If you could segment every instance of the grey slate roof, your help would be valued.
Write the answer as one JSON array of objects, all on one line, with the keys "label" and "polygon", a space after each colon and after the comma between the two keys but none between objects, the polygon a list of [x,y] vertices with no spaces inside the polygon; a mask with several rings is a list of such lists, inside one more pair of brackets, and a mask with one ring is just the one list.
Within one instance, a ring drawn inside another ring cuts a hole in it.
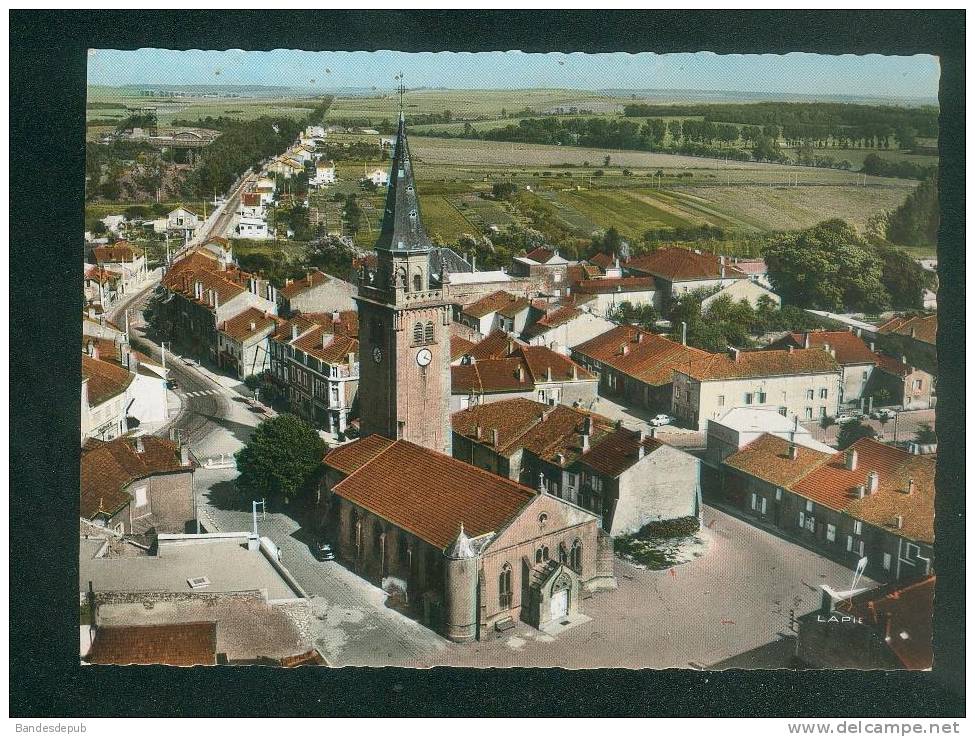
[{"label": "grey slate roof", "polygon": [[[375,247],[379,249],[398,251],[421,251],[431,249],[432,245],[423,227],[420,212],[419,200],[416,194],[412,165],[406,133],[404,116],[401,114],[388,186],[381,231]],[[439,258],[437,268],[434,273],[439,273]]]}]

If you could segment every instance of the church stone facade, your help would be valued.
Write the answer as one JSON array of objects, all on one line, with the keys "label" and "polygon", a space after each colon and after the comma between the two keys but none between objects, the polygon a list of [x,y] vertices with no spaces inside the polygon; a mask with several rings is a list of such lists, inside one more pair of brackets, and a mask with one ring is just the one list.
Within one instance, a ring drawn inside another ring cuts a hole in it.
[{"label": "church stone facade", "polygon": [[375,267],[362,269],[357,300],[359,314],[361,438],[326,454],[320,502],[321,524],[342,562],[389,593],[394,603],[451,640],[463,642],[485,637],[496,625],[520,620],[540,628],[569,619],[581,609],[581,599],[595,590],[615,588],[611,539],[600,530],[597,517],[579,506],[451,458],[450,393],[450,306],[444,298],[445,267],[437,271],[432,246],[422,224],[404,123],[401,113]]}]

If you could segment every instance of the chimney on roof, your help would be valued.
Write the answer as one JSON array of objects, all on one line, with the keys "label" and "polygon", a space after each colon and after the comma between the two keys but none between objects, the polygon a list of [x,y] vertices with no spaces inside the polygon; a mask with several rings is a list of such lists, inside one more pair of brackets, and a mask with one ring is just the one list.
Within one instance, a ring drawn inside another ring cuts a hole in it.
[{"label": "chimney on roof", "polygon": [[582,434],[589,437],[592,433],[592,420],[590,416],[586,416],[583,420],[582,429]]},{"label": "chimney on roof", "polygon": [[642,332],[638,330],[634,333],[633,340],[633,342],[638,343],[638,344],[642,342]]},{"label": "chimney on roof", "polygon": [[129,351],[128,358],[128,367],[130,371],[133,375],[137,375],[138,371],[139,363],[137,355],[133,352]]},{"label": "chimney on roof", "polygon": [[179,451],[180,449],[180,466],[190,466],[189,448],[189,444],[180,444]]},{"label": "chimney on roof", "polygon": [[524,368],[520,363],[516,372],[517,381],[520,383],[524,382],[525,378],[524,372]]},{"label": "chimney on roof", "polygon": [[910,335],[911,339],[916,338],[916,329],[915,327],[911,327],[910,331]]},{"label": "chimney on roof", "polygon": [[286,279],[285,282],[285,287],[290,286],[292,282],[292,279]]},{"label": "chimney on roof", "polygon": [[791,354],[794,352],[794,346],[790,345],[788,347],[788,353]]},{"label": "chimney on roof", "polygon": [[327,347],[328,343],[328,333],[324,331],[322,332],[321,341],[321,346],[323,349]]},{"label": "chimney on roof", "polygon": [[559,466],[563,465],[565,461],[565,456],[561,453],[556,453],[554,458],[556,462]]},{"label": "chimney on roof", "polygon": [[142,436],[136,436],[134,440],[135,442],[135,451],[138,453],[144,453],[145,450]]},{"label": "chimney on roof", "polygon": [[638,459],[642,459],[645,455],[646,450],[644,445],[645,439],[645,434],[642,429],[638,431],[638,448],[637,453]]},{"label": "chimney on roof", "polygon": [[868,494],[873,494],[877,492],[879,487],[879,475],[876,471],[872,471],[867,475],[866,484],[866,489]]},{"label": "chimney on roof", "polygon": [[844,458],[844,466],[846,470],[853,471],[857,470],[858,460],[858,454],[856,450],[851,448],[846,451]]},{"label": "chimney on roof", "polygon": [[577,381],[578,377],[578,368],[576,364],[572,362],[572,379]]},{"label": "chimney on roof", "polygon": [[830,350],[830,345],[827,341],[822,344],[822,347],[825,352],[829,352]]},{"label": "chimney on roof", "polygon": [[252,333],[256,330],[256,322],[254,321],[250,321],[249,325],[249,329]]},{"label": "chimney on roof", "polygon": [[497,428],[492,428],[491,435],[492,447],[497,448],[499,441],[499,432]]},{"label": "chimney on roof", "polygon": [[590,448],[590,435],[585,433],[580,434],[581,449],[583,453],[588,452]]},{"label": "chimney on roof", "polygon": [[298,327],[296,323],[292,323],[291,328],[291,330],[292,340],[296,340],[298,337]]},{"label": "chimney on roof", "polygon": [[907,356],[904,354],[902,354],[901,358],[901,362],[902,364],[906,364],[908,363]]},{"label": "chimney on roof", "polygon": [[681,342],[683,346],[687,346],[687,325],[686,321],[681,321]]},{"label": "chimney on roof", "polygon": [[811,347],[811,337],[808,331],[804,333],[804,340],[803,347],[807,349]]},{"label": "chimney on roof", "polygon": [[913,495],[915,488],[915,480],[912,478],[910,478],[905,492],[908,495]]},{"label": "chimney on roof", "polygon": [[798,446],[794,443],[790,443],[788,450],[788,458],[793,461],[797,460],[798,456]]},{"label": "chimney on roof", "polygon": [[629,350],[628,346],[624,344],[624,345],[621,346],[620,354],[624,356],[628,355]]},{"label": "chimney on roof", "polygon": [[891,526],[899,530],[903,528],[904,519],[902,515],[895,515],[892,520]]},{"label": "chimney on roof", "polygon": [[547,383],[552,381],[552,369],[550,365],[546,367],[545,378]]},{"label": "chimney on roof", "polygon": [[875,352],[875,343],[876,342],[872,341],[869,343],[869,347],[871,352]]},{"label": "chimney on roof", "polygon": [[649,432],[648,437],[652,439],[654,439],[656,435],[656,432],[657,428],[652,426],[649,428]]},{"label": "chimney on roof", "polygon": [[856,499],[863,499],[866,495],[866,489],[865,485],[861,484],[856,487],[855,493]]},{"label": "chimney on roof", "polygon": [[737,348],[729,345],[728,350],[729,356],[734,363],[739,362],[740,354],[740,350]]},{"label": "chimney on roof", "polygon": [[355,352],[349,352],[347,355],[348,364],[351,370],[355,363]]},{"label": "chimney on roof", "polygon": [[483,429],[481,425],[476,425],[475,432],[475,439],[479,440],[482,438],[483,430]]}]

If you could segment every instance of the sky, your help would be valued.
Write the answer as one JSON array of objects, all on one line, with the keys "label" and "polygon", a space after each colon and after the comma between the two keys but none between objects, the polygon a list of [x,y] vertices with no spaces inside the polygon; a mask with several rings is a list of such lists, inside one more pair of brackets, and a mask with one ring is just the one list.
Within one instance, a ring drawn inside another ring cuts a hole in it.
[{"label": "sky", "polygon": [[686,54],[582,54],[503,52],[461,53],[440,52],[410,53],[391,51],[370,52],[242,51],[175,51],[159,49],[89,51],[88,84],[120,85],[135,84],[235,84],[317,88],[324,90],[370,87],[389,89],[397,85],[393,77],[402,70],[407,87],[444,87],[452,89],[509,89],[530,88],[696,90],[906,98],[936,98],[940,69],[935,56],[892,57],[877,55],[828,56],[804,53],[780,55],[719,55],[709,52]]}]

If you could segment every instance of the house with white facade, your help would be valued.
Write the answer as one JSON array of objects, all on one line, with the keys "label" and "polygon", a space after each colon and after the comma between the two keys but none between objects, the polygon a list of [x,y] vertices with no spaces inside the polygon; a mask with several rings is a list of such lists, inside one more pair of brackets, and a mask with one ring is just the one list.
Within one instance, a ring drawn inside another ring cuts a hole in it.
[{"label": "house with white facade", "polygon": [[565,352],[616,327],[615,323],[590,311],[588,307],[582,308],[570,306],[561,306],[546,312],[523,330],[521,336],[529,345],[544,346],[560,352]]},{"label": "house with white facade", "polygon": [[333,184],[337,181],[334,161],[321,159],[315,165],[315,176],[310,180],[309,184],[313,186],[320,187]]},{"label": "house with white facade", "polygon": [[274,332],[282,321],[273,315],[252,306],[237,315],[225,321],[218,326],[218,365],[242,380],[251,375],[259,375],[270,368],[269,338]]},{"label": "house with white facade", "polygon": [[787,418],[772,407],[747,406],[732,408],[716,419],[711,419],[707,421],[706,440],[707,448],[705,458],[708,463],[714,467],[718,467],[724,459],[740,450],[764,434],[772,435],[801,446],[823,453],[830,454],[834,452],[833,448],[815,439],[810,431],[799,422],[797,417]]},{"label": "house with white facade", "polygon": [[146,255],[143,249],[126,241],[118,241],[113,244],[97,246],[91,251],[98,267],[119,274],[122,280],[122,291],[126,293],[135,291],[148,280],[148,271]]},{"label": "house with white facade", "polygon": [[527,298],[511,294],[503,290],[499,290],[461,308],[457,316],[457,321],[486,336],[496,329],[509,333],[519,334],[524,330],[527,324],[531,303]]},{"label": "house with white facade", "polygon": [[771,406],[787,418],[797,417],[804,422],[837,415],[841,369],[834,356],[828,351],[820,349],[803,349],[743,351],[732,348],[726,353],[708,355],[674,367],[672,411],[681,423],[696,430],[706,430],[708,420],[721,418],[730,408]]},{"label": "house with white facade", "polygon": [[585,279],[578,282],[571,288],[573,295],[590,298],[587,305],[593,313],[603,317],[607,316],[622,303],[627,302],[636,307],[647,305],[654,307],[659,307],[657,285],[652,277],[635,277]]},{"label": "house with white facade", "polygon": [[757,308],[762,300],[767,300],[777,307],[781,305],[781,298],[775,293],[758,282],[747,279],[738,279],[722,286],[716,287],[712,294],[702,299],[701,304],[702,311],[706,310],[709,306],[722,297],[726,297],[736,304],[745,301],[753,308]]},{"label": "house with white facade", "polygon": [[389,185],[389,172],[384,168],[378,167],[364,174],[363,180],[367,180],[377,187]]},{"label": "house with white facade", "polygon": [[623,265],[627,274],[653,278],[658,294],[654,306],[661,311],[670,300],[676,299],[682,295],[703,289],[723,288],[739,280],[750,280],[749,275],[735,267],[725,256],[677,247],[665,247],[630,259]]},{"label": "house with white facade", "polygon": [[82,355],[81,406],[81,443],[90,438],[105,440],[111,440],[127,432],[126,412],[129,387],[133,380],[133,375],[126,369],[109,362],[98,360],[97,348]]}]

